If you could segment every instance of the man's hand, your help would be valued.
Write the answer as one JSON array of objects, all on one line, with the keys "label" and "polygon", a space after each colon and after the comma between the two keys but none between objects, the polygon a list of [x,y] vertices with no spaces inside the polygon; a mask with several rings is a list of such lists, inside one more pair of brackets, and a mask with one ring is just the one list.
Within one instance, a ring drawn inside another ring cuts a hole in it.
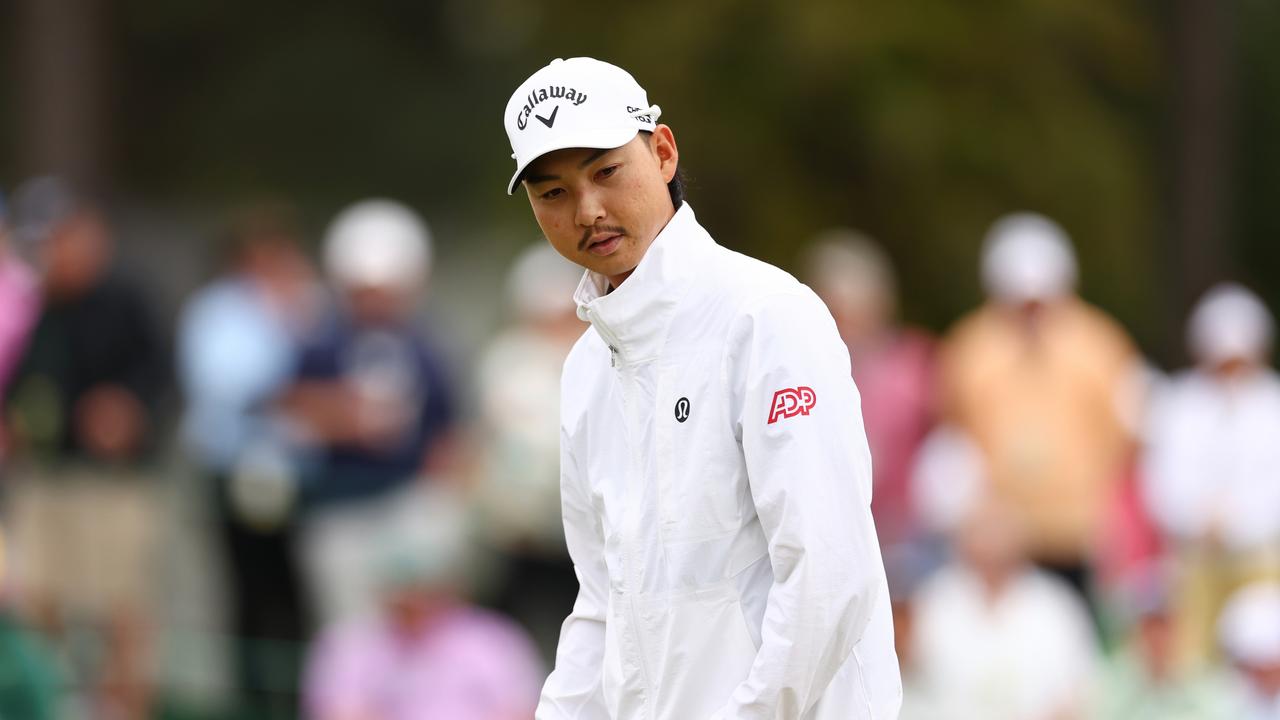
[{"label": "man's hand", "polygon": [[74,431],[79,442],[94,458],[117,461],[131,459],[140,449],[147,425],[146,413],[142,404],[135,394],[123,386],[112,384],[100,384],[88,391],[76,404],[73,410]]},{"label": "man's hand", "polygon": [[414,418],[413,409],[405,399],[364,392],[354,383],[343,381],[309,381],[298,384],[285,395],[284,406],[287,411],[306,426],[316,440],[326,443],[356,445],[375,451],[394,445],[402,440]]}]

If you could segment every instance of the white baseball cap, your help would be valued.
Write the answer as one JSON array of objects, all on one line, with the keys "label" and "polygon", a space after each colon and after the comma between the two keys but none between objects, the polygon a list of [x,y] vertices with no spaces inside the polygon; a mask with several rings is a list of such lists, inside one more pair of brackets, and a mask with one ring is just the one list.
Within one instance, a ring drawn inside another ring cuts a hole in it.
[{"label": "white baseball cap", "polygon": [[536,320],[550,318],[566,313],[573,314],[577,307],[573,295],[582,278],[583,269],[567,260],[552,248],[548,241],[542,240],[525,248],[517,258],[507,276],[507,291],[510,305],[516,316],[526,320]]},{"label": "white baseball cap", "polygon": [[426,224],[417,213],[401,203],[392,200],[376,198],[358,202],[344,209],[329,225],[325,236],[324,257],[326,269],[332,278],[343,286],[354,287],[368,286],[409,288],[425,279],[430,269],[432,239]]},{"label": "white baseball cap", "polygon": [[536,72],[516,89],[507,104],[503,120],[517,166],[508,187],[508,195],[512,194],[526,167],[538,157],[552,151],[569,148],[615,148],[626,144],[640,131],[654,131],[661,108],[649,104],[646,92],[627,71],[611,64],[587,57],[556,59]]},{"label": "white baseball cap", "polygon": [[943,424],[931,431],[921,444],[911,476],[912,498],[921,520],[928,529],[944,534],[954,533],[970,513],[977,507],[988,488],[988,470],[981,450],[969,435],[957,427]]},{"label": "white baseball cap", "polygon": [[1271,582],[1259,581],[1238,590],[1230,597],[1218,620],[1219,639],[1227,654],[1238,662],[1253,665],[1269,665],[1280,663],[1280,585]]},{"label": "white baseball cap", "polygon": [[1198,361],[1212,365],[1238,358],[1259,362],[1264,361],[1272,343],[1274,330],[1274,319],[1259,297],[1243,286],[1235,283],[1222,283],[1209,290],[1197,304],[1188,323],[1188,344],[1193,355]]},{"label": "white baseball cap", "polygon": [[888,256],[876,242],[859,231],[847,228],[831,228],[819,234],[805,253],[806,280],[824,299],[845,309],[874,308],[887,315],[894,314],[897,294],[896,280],[892,263]]},{"label": "white baseball cap", "polygon": [[1004,216],[993,225],[985,238],[982,263],[982,280],[989,297],[1004,302],[1017,303],[1061,297],[1074,291],[1077,273],[1075,254],[1066,232],[1057,223],[1039,214],[1022,212]]}]

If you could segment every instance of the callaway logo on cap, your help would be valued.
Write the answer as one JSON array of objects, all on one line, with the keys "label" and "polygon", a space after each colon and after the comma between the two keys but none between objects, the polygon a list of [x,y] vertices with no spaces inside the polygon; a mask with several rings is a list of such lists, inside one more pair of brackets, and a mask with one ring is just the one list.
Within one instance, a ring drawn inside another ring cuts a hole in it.
[{"label": "callaway logo on cap", "polygon": [[504,123],[512,147],[516,168],[508,187],[508,194],[512,194],[525,168],[535,159],[549,152],[567,148],[615,148],[628,143],[640,130],[653,131],[661,111],[657,105],[649,105],[646,93],[628,72],[611,64],[585,57],[557,59],[536,72],[515,91],[507,104]]}]

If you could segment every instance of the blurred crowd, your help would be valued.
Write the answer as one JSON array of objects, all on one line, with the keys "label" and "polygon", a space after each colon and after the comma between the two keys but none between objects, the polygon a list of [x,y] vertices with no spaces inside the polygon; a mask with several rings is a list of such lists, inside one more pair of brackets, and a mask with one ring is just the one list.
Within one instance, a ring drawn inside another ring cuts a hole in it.
[{"label": "blurred crowd", "polygon": [[[530,718],[578,583],[563,546],[558,493],[558,398],[562,360],[585,328],[571,299],[582,272],[539,243],[513,260],[503,289],[506,320],[477,358],[463,366],[423,313],[435,265],[430,227],[412,208],[387,199],[364,199],[339,211],[315,244],[305,237],[295,210],[279,203],[242,208],[226,222],[219,272],[187,296],[174,327],[163,327],[145,281],[115,260],[116,237],[107,209],[52,177],[17,186],[0,207],[0,718],[315,718],[319,720],[514,720]],[[1280,379],[1271,368],[1273,316],[1253,292],[1232,282],[1209,289],[1185,322],[1192,367],[1166,374],[1147,360],[1120,323],[1076,294],[1078,267],[1070,237],[1048,217],[1018,212],[995,221],[975,262],[987,299],[939,337],[901,323],[893,262],[872,239],[836,228],[809,241],[795,270],[826,302],[849,349],[874,462],[874,513],[890,584],[908,720],[1280,719]],[[198,700],[175,678],[188,628],[169,623],[181,576],[208,576],[222,620],[203,632],[225,640],[197,674],[222,679]],[[191,542],[208,549],[209,564],[177,569]]]},{"label": "blurred crowd", "polygon": [[1118,322],[1076,294],[1078,268],[1070,238],[1045,216],[1019,212],[996,220],[985,239],[978,265],[986,300],[936,340],[895,321],[896,293],[892,264],[873,242],[850,231],[831,232],[810,249],[806,278],[829,305],[851,353],[873,457],[875,488],[873,505],[889,578],[905,687],[904,720],[986,718],[1017,720],[1233,718],[1280,718],[1280,380],[1269,365],[1274,319],[1255,294],[1235,283],[1210,288],[1187,320],[1187,343],[1196,365],[1167,376],[1146,360]]}]

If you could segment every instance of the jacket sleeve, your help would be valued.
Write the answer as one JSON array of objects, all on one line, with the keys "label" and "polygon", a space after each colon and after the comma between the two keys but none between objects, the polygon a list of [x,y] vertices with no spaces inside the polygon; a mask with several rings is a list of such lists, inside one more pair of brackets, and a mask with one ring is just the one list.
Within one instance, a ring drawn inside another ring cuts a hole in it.
[{"label": "jacket sleeve", "polygon": [[544,685],[535,720],[611,720],[603,701],[602,686],[605,631],[609,583],[604,559],[603,534],[599,519],[590,502],[590,494],[573,455],[568,437],[562,428],[560,441],[562,513],[567,546],[580,587],[572,612],[562,625],[554,669]]},{"label": "jacket sleeve", "polygon": [[[769,720],[804,717],[812,709],[864,633],[884,585],[884,571],[870,511],[871,461],[862,421],[859,395],[851,377],[848,353],[825,306],[810,291],[803,289],[768,297],[742,314],[731,338],[727,366],[734,393],[734,408],[755,508],[767,541],[774,582],[769,592],[761,630],[761,644],[749,674],[715,716],[715,720]],[[869,718],[868,708],[848,708],[848,718]]]}]

